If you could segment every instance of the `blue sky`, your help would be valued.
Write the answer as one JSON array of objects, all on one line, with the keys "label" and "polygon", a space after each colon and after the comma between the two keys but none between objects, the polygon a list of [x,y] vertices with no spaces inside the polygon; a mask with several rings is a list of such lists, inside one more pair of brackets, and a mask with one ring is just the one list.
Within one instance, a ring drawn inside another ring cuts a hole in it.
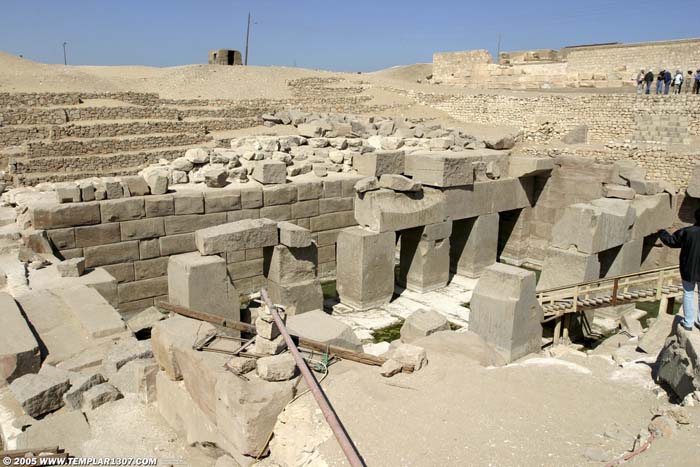
[{"label": "blue sky", "polygon": [[432,61],[432,52],[485,48],[495,54],[500,32],[503,51],[607,42],[633,42],[700,37],[700,1],[614,0],[555,1],[533,0],[466,1],[450,0],[415,1],[359,0],[342,1],[326,0],[191,0],[2,0],[0,19],[0,49],[45,63],[63,62],[62,42],[68,42],[68,63],[78,65],[138,65],[169,66],[206,62],[207,50],[217,48],[244,48],[246,15],[250,11],[253,17],[250,46],[250,64],[292,66],[348,71],[369,71],[397,65]]}]

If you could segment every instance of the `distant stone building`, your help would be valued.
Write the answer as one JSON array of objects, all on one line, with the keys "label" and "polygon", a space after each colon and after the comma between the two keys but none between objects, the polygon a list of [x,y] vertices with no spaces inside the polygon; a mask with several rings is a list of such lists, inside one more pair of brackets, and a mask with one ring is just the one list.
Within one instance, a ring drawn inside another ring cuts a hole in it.
[{"label": "distant stone building", "polygon": [[210,50],[208,53],[208,64],[227,65],[242,65],[242,56],[240,51],[229,49],[220,49],[216,50]]}]

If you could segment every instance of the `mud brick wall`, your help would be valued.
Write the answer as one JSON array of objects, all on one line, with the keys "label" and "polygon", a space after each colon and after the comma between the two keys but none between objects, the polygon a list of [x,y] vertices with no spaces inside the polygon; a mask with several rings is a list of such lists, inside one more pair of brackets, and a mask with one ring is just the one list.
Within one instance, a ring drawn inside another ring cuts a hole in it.
[{"label": "mud brick wall", "polygon": [[[194,234],[195,230],[248,218],[264,217],[279,221],[287,220],[310,230],[318,246],[319,277],[335,275],[335,243],[340,230],[356,224],[353,209],[354,194],[353,187],[360,176],[344,176],[339,178],[265,186],[247,184],[202,192],[190,190],[167,195],[135,197],[97,202],[75,203],[31,208],[34,228],[46,230],[51,241],[65,258],[85,256],[87,267],[105,267],[118,281],[119,310],[126,315],[146,308],[167,295],[167,264],[169,256],[195,251]],[[264,285],[262,249],[257,249],[230,256],[228,270],[240,295],[254,292]]]}]

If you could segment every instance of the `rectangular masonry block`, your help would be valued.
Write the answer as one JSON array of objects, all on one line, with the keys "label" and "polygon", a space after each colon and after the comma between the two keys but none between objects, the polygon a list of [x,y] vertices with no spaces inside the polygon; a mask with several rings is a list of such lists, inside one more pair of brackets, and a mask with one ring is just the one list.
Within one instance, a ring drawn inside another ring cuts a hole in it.
[{"label": "rectangular masonry block", "polygon": [[335,245],[338,237],[342,229],[338,229],[334,230],[324,231],[317,233],[316,241],[318,246],[320,247],[332,245]]},{"label": "rectangular masonry block", "polygon": [[601,265],[597,254],[587,254],[578,252],[574,250],[565,250],[553,247],[547,249],[542,272],[537,287],[538,290],[545,290],[551,288],[580,283],[600,278]]},{"label": "rectangular masonry block", "polygon": [[142,260],[154,258],[160,256],[160,248],[159,239],[153,238],[155,239],[149,239],[141,240],[139,243],[140,259]]},{"label": "rectangular masonry block", "polygon": [[102,223],[117,222],[139,219],[145,217],[144,198],[125,198],[123,199],[115,199],[100,202],[101,218]]},{"label": "rectangular masonry block", "polygon": [[254,186],[242,188],[240,190],[242,209],[254,209],[259,208],[263,206],[263,195],[261,186],[257,185],[258,186]]},{"label": "rectangular masonry block", "polygon": [[382,150],[358,155],[353,158],[353,167],[361,174],[365,176],[372,176],[379,177],[384,174],[403,174],[405,167],[405,156],[403,151]]},{"label": "rectangular masonry block", "polygon": [[200,192],[187,192],[185,193],[178,193],[174,195],[174,207],[176,215],[195,214],[200,214],[204,213],[204,203],[203,194]]},{"label": "rectangular masonry block", "polygon": [[100,211],[100,203],[96,202],[90,202],[88,203],[73,203],[48,206],[38,206],[31,209],[31,216],[32,224],[35,229],[53,229],[96,224],[100,223],[101,216]]},{"label": "rectangular masonry block", "polygon": [[137,261],[133,263],[134,268],[135,280],[140,280],[164,276],[167,274],[168,261],[168,257],[161,257],[152,259]]},{"label": "rectangular masonry block", "polygon": [[394,192],[393,190],[383,189],[368,192],[356,197],[354,213],[356,219],[359,224],[377,232],[397,231],[429,224],[439,223],[447,220],[445,196],[440,190],[425,188],[422,192]]},{"label": "rectangular masonry block", "polygon": [[278,241],[277,223],[268,219],[263,218],[259,219],[249,219],[199,230],[195,234],[195,242],[200,253],[204,255],[210,255],[224,252],[266,247],[276,245]]},{"label": "rectangular masonry block", "polygon": [[89,268],[112,264],[134,261],[139,259],[139,251],[138,240],[118,243],[84,248],[85,259],[86,263],[85,266]]},{"label": "rectangular masonry block", "polygon": [[269,280],[267,285],[270,299],[274,304],[284,306],[288,316],[296,315],[315,310],[323,310],[323,295],[320,283],[317,278],[307,281],[299,282],[288,285],[281,285]]},{"label": "rectangular masonry block", "polygon": [[264,184],[282,184],[286,182],[286,163],[279,161],[266,159],[268,160],[256,161],[253,168],[252,178],[257,181]]},{"label": "rectangular masonry block", "polygon": [[353,209],[354,204],[354,200],[353,196],[348,198],[324,198],[319,201],[319,208],[321,214],[337,212],[345,211],[349,211]]},{"label": "rectangular masonry block", "polygon": [[63,259],[71,259],[80,257],[84,257],[83,250],[82,248],[76,248],[72,249],[60,250],[60,255],[61,255]]},{"label": "rectangular masonry block", "polygon": [[300,248],[310,246],[312,240],[310,231],[292,223],[283,221],[278,223],[279,239],[280,243],[289,247]]},{"label": "rectangular masonry block", "polygon": [[323,187],[322,198],[336,198],[342,196],[342,180],[325,180],[321,183],[323,183]]},{"label": "rectangular masonry block", "polygon": [[76,227],[75,232],[76,242],[76,247],[84,247],[97,246],[106,244],[117,243],[121,241],[120,224],[116,223],[110,223],[106,224],[102,224],[92,226]]},{"label": "rectangular masonry block", "polygon": [[457,274],[472,278],[479,277],[484,269],[497,261],[499,214],[488,214],[468,219],[463,219],[453,222],[450,243],[450,269]]},{"label": "rectangular masonry block", "polygon": [[205,213],[213,213],[233,211],[241,209],[241,197],[240,192],[228,190],[219,190],[221,191],[205,192],[204,195]]},{"label": "rectangular masonry block", "polygon": [[196,251],[197,249],[195,242],[195,237],[194,233],[187,233],[183,234],[165,236],[158,239],[161,256],[167,256]]},{"label": "rectangular masonry block", "polygon": [[343,212],[324,214],[310,219],[311,232],[316,232],[344,228],[344,227],[353,226],[357,224],[354,213],[351,211],[343,211]]},{"label": "rectangular masonry block", "polygon": [[297,183],[297,198],[299,201],[314,200],[318,199],[322,196],[323,190],[323,185],[321,181],[310,181],[312,182]]},{"label": "rectangular masonry block", "polygon": [[165,235],[170,235],[193,232],[197,230],[223,224],[227,222],[227,213],[213,213],[209,214],[200,214],[173,216],[164,218]]},{"label": "rectangular masonry block", "polygon": [[159,237],[165,235],[165,231],[163,218],[149,218],[140,220],[121,222],[120,224],[121,236],[121,241],[146,239]]},{"label": "rectangular masonry block", "polygon": [[238,280],[256,276],[263,275],[264,267],[264,261],[261,257],[257,259],[247,260],[236,262],[231,262],[227,264],[227,270],[229,275],[232,280]]},{"label": "rectangular masonry block", "polygon": [[12,336],[12,338],[5,338],[0,340],[0,380],[10,382],[25,374],[38,372],[41,365],[39,346],[15,300],[8,293],[0,293],[0,327],[7,336]]},{"label": "rectangular masonry block", "polygon": [[62,250],[63,249],[70,249],[76,247],[75,240],[75,228],[66,228],[62,229],[50,230],[46,232],[49,239],[56,249]]},{"label": "rectangular masonry block", "polygon": [[278,284],[289,284],[314,279],[316,278],[316,267],[318,263],[318,250],[315,244],[309,244],[309,246],[300,248],[293,248],[283,245],[279,245],[272,247],[264,248],[264,268],[263,273],[269,280]]},{"label": "rectangular masonry block", "polygon": [[279,205],[277,206],[267,206],[260,209],[260,215],[262,218],[266,218],[277,221],[283,221],[292,219],[291,212],[291,205]]},{"label": "rectangular masonry block", "polygon": [[295,203],[291,205],[291,218],[295,219],[306,218],[317,216],[320,214],[320,207],[319,200],[309,200],[307,201],[300,201]]},{"label": "rectangular masonry block", "polygon": [[118,292],[119,302],[129,302],[164,295],[168,293],[168,277],[160,277],[149,279],[124,283],[118,285]]},{"label": "rectangular masonry block", "polygon": [[174,202],[173,195],[161,195],[157,196],[149,196],[145,198],[145,209],[146,217],[160,217],[171,216],[175,214]]},{"label": "rectangular masonry block", "polygon": [[273,206],[293,203],[297,201],[297,185],[293,183],[285,184],[270,186],[265,186],[263,189],[263,206]]},{"label": "rectangular masonry block", "polygon": [[132,261],[127,263],[122,263],[100,266],[107,272],[116,279],[117,283],[130,282],[135,279],[134,267]]},{"label": "rectangular masonry block", "polygon": [[461,186],[473,183],[473,176],[474,172],[472,164],[480,159],[466,152],[427,152],[421,151],[405,155],[405,174],[424,185],[439,187]]},{"label": "rectangular masonry block", "polygon": [[226,223],[234,222],[245,219],[255,219],[260,218],[260,209],[244,209],[237,211],[231,211],[226,213]]},{"label": "rectangular masonry block", "polygon": [[397,282],[408,289],[423,293],[447,286],[449,280],[450,244],[449,239],[431,240],[422,240],[423,228],[408,229],[401,232],[400,265]]}]

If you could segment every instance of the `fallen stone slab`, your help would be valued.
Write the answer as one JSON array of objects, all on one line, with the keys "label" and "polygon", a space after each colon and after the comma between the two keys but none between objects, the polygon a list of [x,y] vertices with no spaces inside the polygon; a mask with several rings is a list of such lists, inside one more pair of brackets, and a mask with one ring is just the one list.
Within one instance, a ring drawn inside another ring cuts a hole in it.
[{"label": "fallen stone slab", "polygon": [[159,322],[152,328],[151,335],[152,352],[158,364],[172,380],[182,380],[182,372],[175,353],[175,348],[179,346],[191,346],[193,342],[209,333],[214,332],[215,328],[212,324],[176,315],[166,320]]},{"label": "fallen stone slab", "polygon": [[45,418],[34,423],[17,437],[16,449],[30,449],[45,446],[59,446],[74,456],[79,456],[86,454],[83,450],[83,444],[92,437],[92,431],[83,413],[79,411],[61,412],[50,415]]},{"label": "fallen stone slab", "polygon": [[41,364],[39,345],[30,329],[28,324],[15,301],[9,294],[0,293],[0,327],[7,338],[0,339],[0,381],[4,380],[10,383],[17,378],[27,374],[38,372]]},{"label": "fallen stone slab", "polygon": [[293,378],[296,372],[296,364],[292,356],[288,352],[283,354],[265,357],[258,359],[256,370],[258,376],[264,380],[274,382],[285,381]]},{"label": "fallen stone slab", "polygon": [[677,316],[674,321],[672,335],[666,339],[664,346],[658,356],[656,363],[657,367],[656,380],[666,384],[681,401],[688,395],[700,389],[700,334],[696,331],[687,331],[680,326],[681,317]]},{"label": "fallen stone slab", "polygon": [[117,388],[120,393],[136,395],[142,402],[149,403],[156,400],[155,378],[159,368],[155,360],[151,358],[128,361],[115,375],[111,376],[109,382]]},{"label": "fallen stone slab", "polygon": [[153,326],[158,322],[168,318],[168,314],[162,313],[157,307],[150,307],[145,310],[136,314],[126,322],[127,327],[135,334],[138,335],[143,332],[150,331]]},{"label": "fallen stone slab", "polygon": [[78,257],[69,259],[59,262],[56,266],[59,273],[61,277],[79,277],[83,275],[85,271],[85,257]]},{"label": "fallen stone slab", "polygon": [[439,331],[450,329],[447,319],[441,314],[433,310],[429,310],[419,309],[409,315],[404,322],[400,330],[401,342],[410,343],[416,340]]},{"label": "fallen stone slab", "polygon": [[61,370],[49,365],[44,365],[37,374],[30,373],[15,379],[10,385],[10,389],[27,414],[35,418],[40,417],[48,413],[58,410],[64,405],[63,396],[70,387],[70,376],[67,371]]},{"label": "fallen stone slab", "polygon": [[122,367],[134,360],[153,358],[153,351],[150,341],[136,341],[135,343],[127,341],[117,343],[110,352],[106,354],[103,360],[101,373],[110,381]]},{"label": "fallen stone slab", "polygon": [[370,191],[378,190],[380,188],[378,178],[373,176],[371,177],[366,177],[356,182],[353,188],[356,193],[361,194]]},{"label": "fallen stone slab", "polygon": [[124,397],[119,391],[119,390],[109,383],[102,383],[91,388],[83,394],[83,408],[87,410],[93,410],[107,403],[120,399]]},{"label": "fallen stone slab", "polygon": [[264,217],[259,219],[247,219],[195,231],[195,243],[199,252],[203,255],[210,255],[232,251],[236,251],[274,246],[279,242],[277,223]]},{"label": "fallen stone slab", "polygon": [[344,323],[321,310],[314,310],[300,315],[288,316],[286,326],[291,334],[326,344],[340,347],[354,351],[359,352],[363,351],[362,343],[349,325]]},{"label": "fallen stone slab", "polygon": [[72,372],[70,374],[70,388],[63,396],[64,402],[67,407],[76,410],[81,409],[83,402],[83,396],[86,391],[95,386],[103,383],[106,381],[100,372],[87,373]]},{"label": "fallen stone slab", "polygon": [[603,192],[605,197],[610,198],[616,198],[621,199],[630,200],[634,199],[636,193],[634,189],[625,186],[613,184],[604,184],[603,187]]},{"label": "fallen stone slab", "polygon": [[120,315],[95,289],[83,285],[58,289],[54,289],[54,293],[62,299],[66,304],[68,309],[85,331],[87,335],[93,338],[103,337],[119,333],[125,330],[125,324]]},{"label": "fallen stone slab", "polygon": [[379,180],[379,184],[381,188],[384,188],[399,192],[418,192],[422,191],[422,186],[421,184],[401,175],[391,174],[382,174]]}]

